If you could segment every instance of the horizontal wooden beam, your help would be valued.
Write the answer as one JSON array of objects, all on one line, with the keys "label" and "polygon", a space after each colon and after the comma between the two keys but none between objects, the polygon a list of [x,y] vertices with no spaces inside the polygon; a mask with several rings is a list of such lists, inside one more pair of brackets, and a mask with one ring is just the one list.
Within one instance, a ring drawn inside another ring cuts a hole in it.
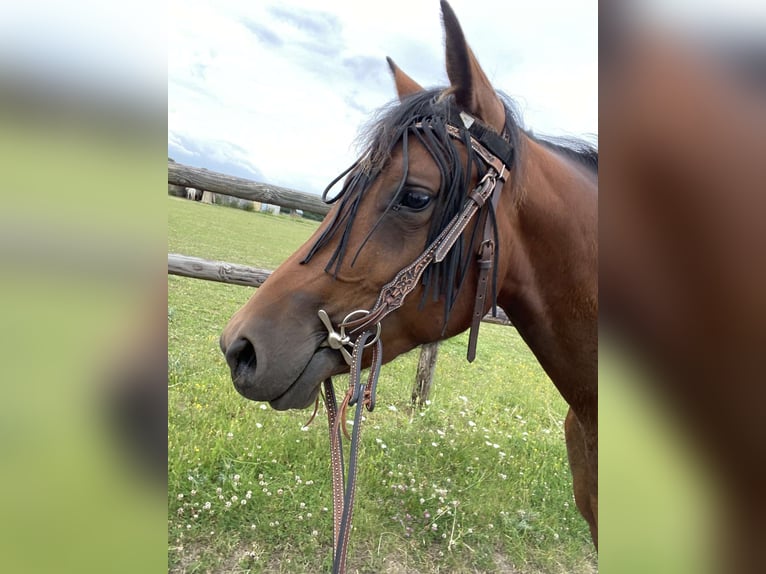
[{"label": "horizontal wooden beam", "polygon": [[[211,260],[178,254],[168,254],[168,274],[177,275],[192,278],[253,287],[260,287],[273,271],[243,265]],[[482,318],[484,322],[503,325],[512,325],[502,309],[498,309],[498,317],[493,317],[489,314]]]},{"label": "horizontal wooden beam", "polygon": [[272,274],[270,270],[263,269],[220,261],[216,261],[178,254],[168,254],[168,274],[238,285],[254,287],[258,287]]},{"label": "horizontal wooden beam", "polygon": [[329,211],[329,206],[322,201],[320,197],[302,192],[210,171],[206,169],[189,166],[175,162],[168,161],[168,183],[174,185],[194,188],[254,201],[276,205],[292,209],[300,209],[307,212],[323,215]]}]

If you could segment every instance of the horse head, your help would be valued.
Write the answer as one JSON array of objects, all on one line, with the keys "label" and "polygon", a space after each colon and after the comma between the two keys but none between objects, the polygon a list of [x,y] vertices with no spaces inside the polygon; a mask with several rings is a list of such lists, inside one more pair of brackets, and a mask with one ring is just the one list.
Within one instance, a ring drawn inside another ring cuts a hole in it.
[{"label": "horse head", "polygon": [[[424,89],[388,59],[399,100],[383,112],[367,134],[363,156],[327,188],[325,196],[344,175],[342,190],[331,200],[333,208],[312,237],[286,260],[228,323],[220,340],[236,389],[249,400],[268,401],[275,409],[304,408],[314,401],[324,378],[349,370],[341,352],[326,345],[329,322],[340,325],[354,311],[372,309],[383,286],[424,252],[463,208],[468,196],[489,169],[471,147],[469,127],[479,128],[511,152],[519,145],[520,132],[508,107],[495,92],[464,37],[453,10],[442,1],[446,46],[446,71],[451,84],[445,89]],[[498,186],[499,202],[483,204],[443,259],[428,265],[401,306],[381,320],[384,363],[419,345],[456,335],[469,327],[474,311],[478,270],[475,256],[481,248],[483,227],[491,229],[494,244],[500,249],[509,232],[514,170],[503,173],[504,185]],[[483,301],[482,315],[490,308],[508,266],[495,249],[488,296]],[[326,313],[325,323],[318,316],[319,309]],[[516,161],[509,155],[506,164]]]}]

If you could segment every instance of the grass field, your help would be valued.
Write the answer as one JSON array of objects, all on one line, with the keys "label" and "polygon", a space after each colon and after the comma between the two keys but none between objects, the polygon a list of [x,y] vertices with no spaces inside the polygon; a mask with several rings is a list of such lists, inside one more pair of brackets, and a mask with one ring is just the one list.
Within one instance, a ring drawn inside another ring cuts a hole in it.
[{"label": "grass field", "polygon": [[[408,403],[418,357],[416,349],[383,367],[378,389],[378,407],[365,421],[354,523],[349,552],[349,572],[514,572],[596,572],[596,554],[573,501],[563,436],[565,404],[513,328],[484,324],[481,331],[476,362],[465,362],[466,334],[442,344],[429,406],[413,413]],[[327,429],[322,415],[306,430],[302,428],[310,411],[279,413],[235,393],[217,339],[230,316],[253,294],[252,289],[168,276],[169,398],[168,441],[168,569],[173,572],[321,572],[330,570],[331,499]],[[274,268],[310,236],[317,223],[169,198],[168,251]]]}]

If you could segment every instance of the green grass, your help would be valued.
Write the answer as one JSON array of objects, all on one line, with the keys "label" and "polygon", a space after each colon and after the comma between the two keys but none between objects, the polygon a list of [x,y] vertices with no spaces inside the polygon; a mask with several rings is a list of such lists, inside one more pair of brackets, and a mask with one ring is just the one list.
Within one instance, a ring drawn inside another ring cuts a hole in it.
[{"label": "green grass", "polygon": [[[597,560],[585,526],[574,505],[563,437],[563,420],[567,407],[513,328],[484,324],[481,331],[476,362],[465,362],[466,334],[442,343],[429,406],[413,413],[408,404],[418,358],[417,349],[383,367],[378,389],[378,409],[367,416],[363,432],[357,498],[349,555],[349,572],[595,572]],[[229,317],[251,296],[252,289],[168,276],[169,365],[168,501],[169,569],[174,572],[317,572],[330,570],[331,494],[327,429],[321,414],[311,427],[302,429],[310,411],[280,413],[242,398],[233,388],[217,340]],[[307,239],[318,224],[169,198],[169,251],[273,268]]]}]

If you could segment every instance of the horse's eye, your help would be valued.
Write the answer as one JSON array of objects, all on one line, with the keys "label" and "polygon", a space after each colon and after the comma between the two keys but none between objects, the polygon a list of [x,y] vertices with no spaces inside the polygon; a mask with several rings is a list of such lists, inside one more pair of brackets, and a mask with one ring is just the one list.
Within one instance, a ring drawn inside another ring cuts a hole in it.
[{"label": "horse's eye", "polygon": [[399,203],[403,207],[413,211],[420,211],[428,207],[432,199],[431,195],[423,191],[411,189],[409,190],[405,190]]}]

